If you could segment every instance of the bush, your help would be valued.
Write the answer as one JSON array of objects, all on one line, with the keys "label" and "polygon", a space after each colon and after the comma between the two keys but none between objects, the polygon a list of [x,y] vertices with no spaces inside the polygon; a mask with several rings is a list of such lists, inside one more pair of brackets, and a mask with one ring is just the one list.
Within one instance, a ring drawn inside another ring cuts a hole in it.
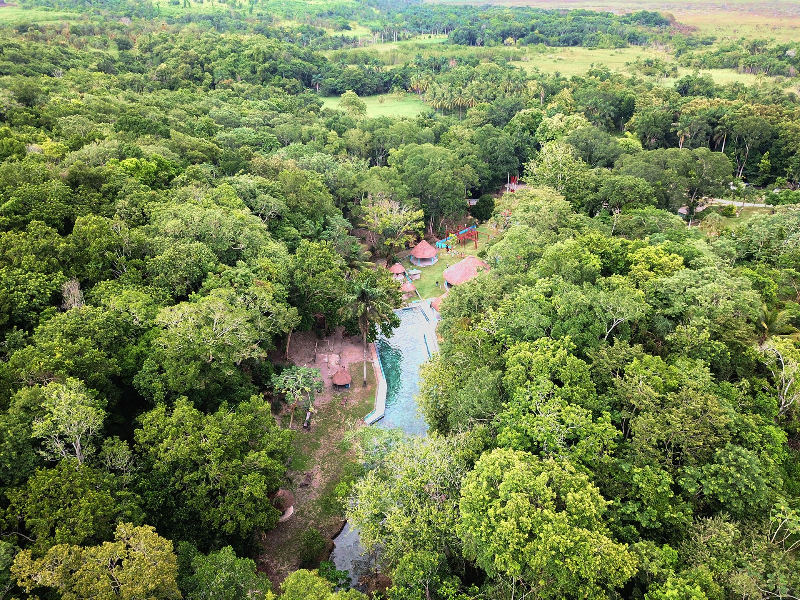
[{"label": "bush", "polygon": [[737,213],[735,205],[727,205],[719,212],[722,216],[730,218],[735,217]]},{"label": "bush", "polygon": [[312,527],[304,531],[300,538],[300,550],[299,554],[301,561],[301,568],[315,568],[319,563],[319,556],[323,553],[327,546],[327,542],[320,532],[315,528]]},{"label": "bush", "polygon": [[771,205],[777,205],[796,204],[800,203],[800,191],[788,190],[780,190],[782,191],[766,194],[765,203]]},{"label": "bush", "polygon": [[469,209],[472,216],[480,221],[485,221],[491,218],[495,207],[495,199],[489,194],[485,194],[480,197],[475,205]]},{"label": "bush", "polygon": [[318,569],[320,576],[326,579],[335,585],[337,590],[350,588],[351,583],[351,578],[347,570],[338,570],[335,566],[333,562],[327,561],[323,561],[320,565]]}]

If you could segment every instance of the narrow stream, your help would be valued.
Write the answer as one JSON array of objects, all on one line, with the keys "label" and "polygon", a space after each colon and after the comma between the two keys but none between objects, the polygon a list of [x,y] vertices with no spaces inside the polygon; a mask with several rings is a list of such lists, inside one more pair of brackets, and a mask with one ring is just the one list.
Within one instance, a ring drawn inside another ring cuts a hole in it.
[{"label": "narrow stream", "polygon": [[[419,390],[419,367],[430,358],[430,352],[435,350],[435,339],[431,341],[433,325],[420,308],[398,310],[401,323],[389,339],[381,337],[375,342],[387,385],[386,410],[384,417],[373,426],[387,428],[400,428],[408,435],[427,436],[427,427],[423,418],[418,414],[415,397]],[[335,546],[330,558],[338,569],[348,571],[354,587],[358,588],[357,583],[361,577],[369,572],[372,566],[370,557],[364,556],[358,533],[348,522],[334,541]]]}]

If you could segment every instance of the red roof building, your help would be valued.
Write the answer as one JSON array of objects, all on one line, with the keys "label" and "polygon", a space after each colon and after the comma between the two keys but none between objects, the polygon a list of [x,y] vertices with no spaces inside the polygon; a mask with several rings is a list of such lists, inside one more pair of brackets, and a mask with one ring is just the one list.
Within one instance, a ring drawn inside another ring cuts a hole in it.
[{"label": "red roof building", "polygon": [[410,281],[406,281],[401,285],[400,290],[403,294],[403,299],[407,299],[412,297],[416,295],[416,288]]},{"label": "red roof building", "polygon": [[393,279],[396,281],[403,281],[405,278],[405,268],[402,264],[398,262],[391,266],[388,270],[392,275]]},{"label": "red roof building", "polygon": [[400,288],[401,293],[402,291],[402,297],[404,301],[410,298],[415,297],[417,293],[416,288],[410,281],[405,281]]},{"label": "red roof building", "polygon": [[446,293],[433,299],[430,304],[434,311],[438,314],[440,311],[440,307],[443,300],[448,294],[447,291]]},{"label": "red roof building", "polygon": [[411,253],[410,260],[413,264],[420,266],[429,266],[435,264],[438,260],[438,250],[429,244],[426,240],[423,240],[417,244]]},{"label": "red roof building", "polygon": [[489,270],[489,264],[473,256],[469,256],[452,266],[444,270],[443,277],[448,286],[452,286],[459,285],[476,277],[480,272]]}]

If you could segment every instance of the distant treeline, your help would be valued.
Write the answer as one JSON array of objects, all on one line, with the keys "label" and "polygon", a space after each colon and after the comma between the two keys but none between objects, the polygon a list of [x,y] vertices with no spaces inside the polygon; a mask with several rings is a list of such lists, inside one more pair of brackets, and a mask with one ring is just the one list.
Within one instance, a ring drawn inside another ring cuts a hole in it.
[{"label": "distant treeline", "polygon": [[688,53],[681,57],[681,62],[687,66],[704,69],[716,68],[725,69],[735,69],[742,73],[761,74],[772,76],[779,75],[789,77],[795,77],[800,67],[800,60],[797,43],[790,43],[776,44],[762,39],[748,40],[743,38],[737,41],[721,44],[715,50],[698,54]]}]

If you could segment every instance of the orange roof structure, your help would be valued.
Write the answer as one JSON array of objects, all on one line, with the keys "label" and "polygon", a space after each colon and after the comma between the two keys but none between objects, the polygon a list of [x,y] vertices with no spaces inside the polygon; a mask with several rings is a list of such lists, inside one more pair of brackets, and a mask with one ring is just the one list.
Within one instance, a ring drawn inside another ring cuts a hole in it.
[{"label": "orange roof structure", "polygon": [[473,256],[469,256],[452,266],[444,270],[443,277],[449,285],[459,285],[476,277],[479,272],[489,270],[489,264]]},{"label": "orange roof structure", "polygon": [[339,386],[346,386],[350,384],[352,380],[351,376],[348,370],[345,366],[340,366],[339,370],[333,375],[332,380],[333,384]]},{"label": "orange roof structure", "polygon": [[415,258],[422,259],[430,259],[436,257],[439,252],[424,239],[418,243],[411,252],[411,256]]},{"label": "orange roof structure", "polygon": [[431,307],[438,312],[439,312],[440,307],[443,300],[448,294],[446,293],[441,296],[436,297],[436,298],[431,301]]},{"label": "orange roof structure", "polygon": [[405,273],[405,268],[400,262],[393,264],[388,270],[390,273],[395,274],[401,274]]},{"label": "orange roof structure", "polygon": [[400,287],[400,291],[405,293],[414,292],[416,291],[416,287],[410,282],[409,281],[405,281]]}]

